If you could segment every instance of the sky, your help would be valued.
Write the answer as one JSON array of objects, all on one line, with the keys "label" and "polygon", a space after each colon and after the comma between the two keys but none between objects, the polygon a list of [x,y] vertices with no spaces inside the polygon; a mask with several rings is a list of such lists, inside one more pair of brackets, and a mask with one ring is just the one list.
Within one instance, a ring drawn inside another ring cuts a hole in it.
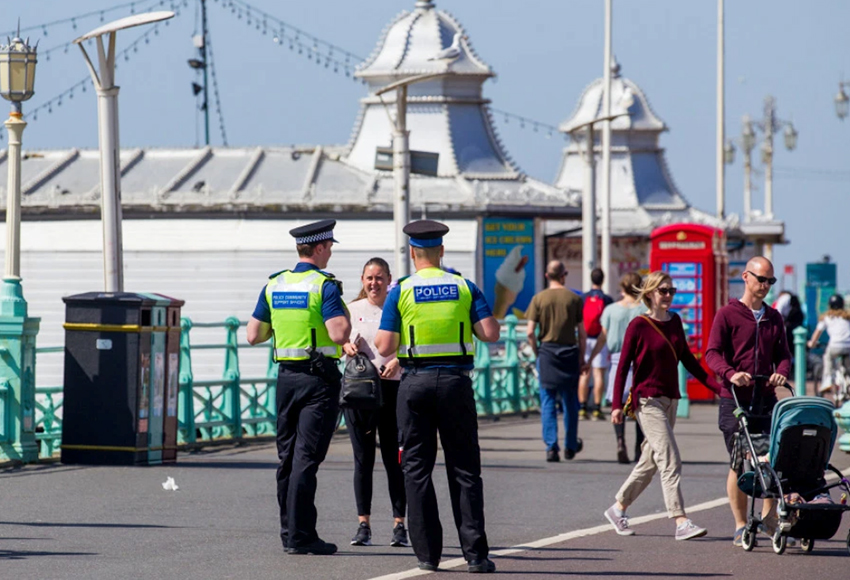
[{"label": "sky", "polygon": [[[804,6],[792,0],[726,1],[726,128],[729,138],[740,138],[742,115],[761,119],[765,95],[776,97],[779,119],[792,121],[800,136],[795,151],[785,151],[780,134],[774,144],[774,214],[785,222],[789,245],[774,249],[778,273],[786,263],[796,265],[800,284],[807,264],[829,254],[838,265],[838,287],[850,290],[850,234],[848,204],[850,122],[837,119],[833,101],[843,75],[850,79],[850,37],[846,33],[850,3],[843,0],[812,0]],[[383,28],[402,10],[412,10],[416,0],[250,0],[250,4],[286,23],[284,41],[296,27],[339,48],[333,54],[343,65],[336,67],[307,58],[309,51],[290,50],[287,42],[276,43],[273,23],[227,6],[228,0],[206,0],[218,98],[211,98],[211,144],[222,145],[219,110],[229,146],[344,144],[349,139],[366,87],[345,76],[340,48],[365,59],[375,47]],[[97,148],[96,100],[92,90],[64,92],[89,76],[79,49],[67,42],[103,23],[109,21],[151,8],[177,9],[179,15],[156,31],[139,27],[118,33],[119,51],[148,30],[148,36],[117,61],[121,147],[194,146],[203,141],[202,122],[190,87],[197,74],[186,63],[196,55],[191,36],[198,31],[197,0],[137,0],[133,5],[121,0],[0,0],[0,28],[13,29],[19,16],[22,29],[76,17],[73,22],[50,24],[23,33],[40,44],[35,96],[24,105],[24,113],[37,110],[24,135],[24,149]],[[670,129],[660,138],[675,184],[693,206],[715,213],[715,164],[717,0],[613,0],[613,47],[624,76],[641,86],[655,112]],[[499,76],[484,84],[484,94],[494,108],[556,126],[571,115],[584,88],[603,73],[604,0],[435,0],[436,7],[452,13],[465,28],[476,52]],[[507,150],[527,174],[552,183],[565,145],[563,138],[496,114],[497,129]],[[743,173],[740,146],[734,164],[726,167],[726,214],[742,212]],[[756,150],[754,157],[754,208],[763,208],[764,170]]]}]

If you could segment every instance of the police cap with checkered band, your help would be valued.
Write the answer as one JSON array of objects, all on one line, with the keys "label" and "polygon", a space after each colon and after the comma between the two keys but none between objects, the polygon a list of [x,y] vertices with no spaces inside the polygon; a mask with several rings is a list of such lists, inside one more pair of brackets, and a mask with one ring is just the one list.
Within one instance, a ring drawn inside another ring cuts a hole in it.
[{"label": "police cap with checkered band", "polygon": [[336,225],[336,221],[332,219],[326,219],[294,228],[289,231],[290,235],[294,237],[296,244],[312,244],[325,241],[332,241],[335,243],[339,243],[333,236],[333,229]]}]

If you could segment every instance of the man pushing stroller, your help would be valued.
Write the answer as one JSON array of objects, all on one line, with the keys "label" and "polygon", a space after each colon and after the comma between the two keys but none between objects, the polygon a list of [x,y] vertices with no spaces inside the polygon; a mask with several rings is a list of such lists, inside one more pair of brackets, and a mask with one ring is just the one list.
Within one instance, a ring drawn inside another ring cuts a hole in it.
[{"label": "man pushing stroller", "polygon": [[[706,363],[723,383],[719,408],[718,423],[731,457],[742,463],[743,453],[735,453],[738,440],[739,424],[733,413],[736,406],[732,393],[734,388],[742,406],[747,406],[754,415],[769,416],[777,400],[774,388],[785,385],[791,368],[791,360],[782,315],[763,301],[776,281],[772,263],[764,257],[755,257],[748,262],[742,277],[746,288],[741,299],[733,299],[718,311],[713,322],[706,353]],[[727,480],[727,494],[735,521],[734,546],[740,546],[747,521],[747,496],[738,488],[737,479],[741,465],[731,465]],[[776,525],[775,500],[765,499],[762,510],[765,532],[773,537]],[[770,419],[751,419],[749,426],[751,433],[769,434],[770,430]],[[755,376],[769,376],[765,384],[755,385]]]}]

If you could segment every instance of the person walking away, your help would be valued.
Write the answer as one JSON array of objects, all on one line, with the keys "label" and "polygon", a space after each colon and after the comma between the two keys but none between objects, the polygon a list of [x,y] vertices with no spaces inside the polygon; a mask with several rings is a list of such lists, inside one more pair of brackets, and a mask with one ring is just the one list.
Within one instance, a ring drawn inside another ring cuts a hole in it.
[{"label": "person walking away", "polygon": [[324,271],[332,254],[334,220],[324,220],[289,230],[295,240],[299,261],[295,267],[272,275],[260,295],[253,314],[247,325],[247,340],[253,345],[273,339],[274,359],[279,365],[276,393],[277,427],[276,441],[279,463],[276,475],[280,522],[280,535],[285,551],[290,554],[330,555],[337,551],[336,545],[320,540],[316,530],[317,515],[315,501],[317,471],[327,452],[337,419],[341,376],[335,364],[342,354],[341,345],[348,340],[351,327],[349,317],[341,297],[341,287],[331,274]]},{"label": "person walking away", "polygon": [[676,290],[669,275],[663,272],[657,271],[648,275],[643,284],[639,297],[650,311],[634,319],[627,327],[615,382],[611,420],[613,424],[623,423],[623,394],[629,367],[633,365],[634,376],[631,397],[636,418],[645,435],[640,459],[616,495],[616,502],[603,513],[619,535],[633,535],[634,531],[630,528],[626,511],[650,483],[656,472],[660,472],[663,495],[669,518],[676,520],[675,540],[688,540],[705,535],[707,530],[692,523],[685,512],[681,484],[682,461],[673,431],[680,394],[677,369],[679,361],[698,380],[713,391],[719,392],[720,387],[705,371],[690,351],[679,316],[669,312]]},{"label": "person walking away", "polygon": [[[582,323],[582,304],[579,296],[564,286],[567,270],[561,262],[554,260],[547,265],[546,273],[548,288],[533,296],[526,313],[528,342],[536,356],[540,388],[542,435],[546,448],[546,462],[556,462],[560,460],[559,455],[556,399],[560,395],[564,411],[565,459],[570,460],[583,449],[583,442],[578,436],[578,382],[580,373],[586,371],[587,367],[583,362],[586,345],[585,327]],[[539,336],[535,333],[539,326]]]},{"label": "person walking away", "polygon": [[[741,546],[747,519],[747,496],[738,488],[737,479],[743,463],[743,453],[736,451],[739,427],[734,411],[736,407],[732,392],[733,388],[741,405],[755,415],[769,416],[776,402],[775,387],[786,385],[790,370],[790,358],[783,319],[779,312],[763,302],[775,281],[773,264],[764,257],[753,257],[747,264],[742,276],[745,285],[744,294],[740,299],[734,299],[718,310],[713,322],[706,350],[706,361],[709,367],[723,383],[718,411],[718,421],[730,458],[730,469],[727,476],[726,489],[735,523],[732,545]],[[765,499],[762,507],[763,529],[772,537],[776,525],[775,500]],[[748,429],[751,434],[770,434],[770,419],[748,419]],[[769,376],[767,383],[757,390],[756,376]]]},{"label": "person walking away", "polygon": [[378,410],[344,408],[344,415],[354,454],[354,488],[359,524],[350,545],[361,546],[373,545],[370,519],[373,487],[373,472],[376,455],[376,434],[380,437],[381,456],[386,473],[394,521],[390,545],[394,547],[404,547],[409,545],[404,521],[406,508],[406,500],[403,475],[398,459],[398,426],[396,418],[396,404],[401,373],[396,355],[385,357],[379,354],[374,342],[380,322],[382,310],[392,278],[388,262],[376,256],[365,263],[361,276],[362,287],[357,297],[348,306],[352,323],[351,340],[342,346],[345,354],[351,357],[362,352],[380,372],[383,405]]},{"label": "person walking away", "polygon": [[[646,308],[638,299],[641,283],[641,276],[634,271],[622,275],[619,285],[621,299],[605,309],[602,314],[600,335],[590,355],[591,362],[605,347],[609,351],[610,365],[607,381],[606,400],[613,401],[613,387],[619,364],[623,341],[627,327],[634,318],[646,312]],[[627,449],[625,431],[625,422],[614,424],[618,462],[624,464],[630,463]],[[635,421],[635,462],[639,462],[640,450],[644,436],[639,424]],[[633,374],[630,368],[622,396],[624,403],[632,386]]]},{"label": "person walking away", "polygon": [[824,330],[828,335],[828,342],[823,357],[823,373],[819,393],[823,394],[838,389],[835,374],[839,364],[843,369],[850,376],[850,312],[844,309],[844,298],[837,294],[829,297],[828,310],[822,316],[808,344],[808,348],[813,349],[817,344]]},{"label": "person walking away", "polygon": [[470,573],[495,572],[495,565],[489,558],[489,547],[485,531],[483,491],[476,408],[470,375],[474,365],[473,334],[485,343],[499,340],[500,328],[479,288],[470,281],[442,270],[439,265],[444,254],[443,237],[450,229],[443,224],[428,219],[410,223],[402,229],[409,236],[410,254],[416,273],[401,280],[386,298],[375,343],[381,357],[396,354],[403,369],[397,404],[402,466],[408,503],[408,521],[410,537],[421,570],[437,571],[441,557],[443,536],[432,475],[437,453],[437,432],[442,442],[453,513],[463,555]]},{"label": "person walking away", "polygon": [[[605,340],[598,340],[602,331],[602,326],[601,322],[603,313],[614,301],[612,297],[603,292],[604,274],[600,268],[594,268],[591,272],[592,288],[582,296],[582,319],[586,334],[586,346],[584,362],[590,364],[591,373],[583,373],[579,379],[578,393],[580,406],[579,417],[583,419],[603,420],[605,416],[602,410],[602,402],[605,391],[605,379],[610,365],[609,352]],[[592,374],[593,384],[593,398],[596,407],[589,411],[588,402],[590,395],[589,382]],[[592,359],[590,355],[598,341],[603,346]]]}]

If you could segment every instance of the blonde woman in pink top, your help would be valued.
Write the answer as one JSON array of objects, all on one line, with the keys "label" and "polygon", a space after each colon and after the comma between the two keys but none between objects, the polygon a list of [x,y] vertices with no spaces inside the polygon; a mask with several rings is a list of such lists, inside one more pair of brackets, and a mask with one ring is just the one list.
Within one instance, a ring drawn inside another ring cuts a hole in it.
[{"label": "blonde woman in pink top", "polygon": [[372,258],[365,265],[361,276],[362,286],[360,293],[348,306],[352,327],[350,341],[342,347],[349,357],[362,352],[380,370],[383,405],[379,410],[366,410],[344,409],[344,414],[354,453],[355,464],[354,477],[354,487],[359,523],[357,531],[350,544],[356,546],[368,546],[372,544],[370,519],[373,482],[373,471],[376,453],[376,432],[380,437],[381,456],[386,470],[394,520],[394,525],[390,545],[396,547],[405,547],[409,545],[404,523],[406,504],[403,474],[399,462],[398,429],[396,415],[396,405],[401,373],[396,356],[384,357],[379,354],[374,343],[382,315],[382,310],[392,278],[387,262],[380,258]]}]

